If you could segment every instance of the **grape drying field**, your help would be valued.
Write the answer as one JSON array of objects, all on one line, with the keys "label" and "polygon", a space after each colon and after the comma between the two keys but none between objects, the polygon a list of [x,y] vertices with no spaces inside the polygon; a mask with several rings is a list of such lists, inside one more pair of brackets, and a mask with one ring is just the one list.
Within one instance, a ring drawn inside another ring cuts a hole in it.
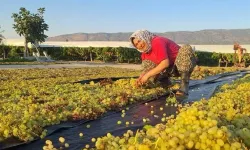
[{"label": "grape drying field", "polygon": [[[170,90],[159,86],[150,84],[145,87],[137,87],[135,84],[136,79],[132,78],[114,81],[108,80],[103,80],[97,83],[91,82],[87,84],[73,83],[77,81],[100,78],[119,77],[133,77],[137,76],[141,73],[135,70],[104,67],[97,68],[59,69],[24,69],[0,70],[0,143],[11,138],[17,138],[18,140],[27,142],[39,138],[46,138],[47,131],[45,127],[58,124],[65,121],[70,121],[86,119],[95,119],[103,115],[110,110],[114,110],[125,107],[130,104],[148,100],[155,98],[164,94]],[[249,108],[250,94],[249,90],[250,84],[250,77],[246,76],[241,79],[236,81],[232,84],[222,86],[212,98],[208,100],[201,100],[190,105],[174,104],[178,109],[177,115],[166,117],[163,112],[159,123],[155,126],[146,125],[147,119],[142,117],[142,121],[146,123],[144,128],[135,132],[129,130],[120,137],[114,136],[110,133],[103,137],[94,137],[90,143],[94,143],[95,147],[91,149],[115,150],[123,149],[136,150],[159,149],[163,150],[174,149],[245,149],[250,146],[250,113]],[[199,80],[209,76],[227,72],[237,71],[237,68],[215,68],[201,67],[194,70],[191,79]],[[57,141],[53,141],[62,143],[61,149],[70,148],[70,144],[62,135]],[[60,149],[59,147],[54,147],[52,141],[47,140],[42,149]],[[117,125],[124,125],[129,126],[132,122],[122,122],[117,119]],[[84,133],[79,133],[79,138],[84,138]],[[122,110],[122,115],[126,115],[127,110]],[[82,149],[90,149],[88,144]],[[172,88],[178,87],[177,83]],[[163,109],[163,106],[155,109]]]}]

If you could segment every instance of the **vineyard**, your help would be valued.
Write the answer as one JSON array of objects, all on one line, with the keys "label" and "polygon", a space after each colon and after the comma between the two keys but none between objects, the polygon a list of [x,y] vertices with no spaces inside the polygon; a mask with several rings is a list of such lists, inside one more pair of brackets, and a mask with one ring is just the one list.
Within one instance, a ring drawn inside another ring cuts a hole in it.
[{"label": "vineyard", "polygon": [[[136,49],[132,48],[122,47],[40,47],[39,50],[41,54],[45,50],[54,60],[73,61],[98,61],[109,62],[130,63],[140,63],[141,61],[140,53]],[[0,60],[0,64],[40,64],[42,63],[33,62],[29,60],[22,59],[24,47],[20,46],[6,46],[0,45],[0,58],[4,57],[7,59]],[[235,53],[226,53],[208,52],[196,50],[195,53],[198,61],[198,65],[205,66],[218,66],[219,59],[223,56],[228,60],[230,67],[237,59]],[[250,55],[245,54],[243,58],[248,65],[250,61]],[[29,53],[36,52],[36,49],[31,48]],[[7,56],[1,56],[1,54],[5,54]],[[56,63],[58,62],[53,62]]]},{"label": "vineyard", "polygon": [[[66,122],[72,122],[82,120],[94,120],[100,118],[111,111],[121,111],[121,119],[130,111],[129,106],[151,100],[156,99],[178,87],[177,81],[171,88],[166,88],[162,87],[157,84],[150,84],[142,87],[135,84],[136,80],[134,77],[139,75],[140,71],[125,69],[107,68],[56,69],[36,69],[14,70],[0,70],[0,135],[0,145],[13,138],[25,143],[39,139],[45,140],[44,146],[38,149],[69,149],[72,147],[63,134],[56,142],[46,139],[48,134],[47,127],[54,126]],[[197,102],[184,104],[178,103],[174,97],[165,99],[165,104],[158,108],[154,108],[147,103],[143,104],[152,109],[148,113],[159,118],[157,125],[150,125],[150,118],[140,118],[145,127],[134,131],[129,130],[121,136],[116,136],[108,132],[106,136],[96,137],[92,137],[91,141],[80,149],[100,149],[115,150],[123,149],[136,150],[159,149],[163,150],[172,149],[246,149],[250,147],[250,121],[249,102],[250,94],[249,90],[250,84],[250,76],[248,75],[230,84],[226,84],[221,87],[211,99],[207,100],[203,99]],[[197,67],[192,74],[191,79],[196,80],[200,80],[210,76],[217,75],[228,72],[234,72],[239,70],[236,68],[219,68]],[[123,121],[122,119],[117,121],[117,126],[126,126],[136,125],[136,123],[130,120]],[[165,112],[168,105],[176,109],[175,115],[171,115],[167,116]],[[83,84],[75,81],[81,81],[83,80],[90,80],[89,84]],[[91,79],[108,78],[97,82],[91,81]],[[84,138],[86,133],[79,132],[79,138]],[[154,109],[160,110],[161,114],[154,115]],[[109,78],[116,77],[121,79],[113,81]],[[92,128],[89,124],[86,128]]]}]

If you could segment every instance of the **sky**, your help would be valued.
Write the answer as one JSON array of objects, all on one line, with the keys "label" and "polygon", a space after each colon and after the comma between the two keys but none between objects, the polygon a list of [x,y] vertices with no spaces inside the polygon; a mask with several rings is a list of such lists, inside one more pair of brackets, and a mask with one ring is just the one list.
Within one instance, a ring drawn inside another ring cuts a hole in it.
[{"label": "sky", "polygon": [[33,13],[36,13],[38,8],[45,7],[45,13],[44,15],[45,21],[49,26],[49,31],[45,32],[49,37],[65,34],[80,33],[93,33],[104,32],[108,33],[125,32],[133,32],[139,29],[146,29],[153,32],[189,31],[197,31],[207,29],[250,29],[250,0],[0,0],[0,22],[1,30],[4,30],[3,35],[6,38],[20,38],[13,28],[13,22],[12,13],[18,13],[21,6],[24,7]]}]

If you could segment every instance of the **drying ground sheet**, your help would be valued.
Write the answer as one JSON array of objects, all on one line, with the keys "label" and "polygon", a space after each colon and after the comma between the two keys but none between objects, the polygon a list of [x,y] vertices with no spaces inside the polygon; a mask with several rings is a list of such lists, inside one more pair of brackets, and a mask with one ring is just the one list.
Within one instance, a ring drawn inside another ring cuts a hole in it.
[{"label": "drying ground sheet", "polygon": [[[1,77],[0,80],[1,83],[0,92],[1,105],[0,110],[1,119],[0,134],[0,140],[3,141],[13,138],[23,141],[31,141],[39,137],[45,137],[47,133],[45,127],[67,121],[87,119],[94,119],[102,115],[106,112],[139,101],[151,99],[164,94],[168,90],[157,86],[144,88],[138,88],[134,86],[135,79],[120,80],[111,86],[105,82],[97,84],[93,83],[86,85],[76,84],[72,84],[73,82],[86,79],[91,79],[103,77],[129,77],[138,76],[139,72],[134,70],[110,68],[84,68],[80,69],[38,69],[16,70],[0,70]],[[218,73],[235,70],[231,68],[224,69],[222,68],[200,68],[193,72],[192,78],[202,78],[202,76],[212,75]]]}]

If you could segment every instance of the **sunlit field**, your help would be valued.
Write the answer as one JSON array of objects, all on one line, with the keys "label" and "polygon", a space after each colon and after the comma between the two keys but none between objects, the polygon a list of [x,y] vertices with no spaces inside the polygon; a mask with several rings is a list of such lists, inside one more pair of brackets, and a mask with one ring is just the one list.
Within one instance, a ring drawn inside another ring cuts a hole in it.
[{"label": "sunlit field", "polygon": [[[162,95],[174,89],[178,88],[178,82],[167,89],[157,85],[150,85],[143,87],[136,86],[136,78],[121,79],[116,81],[108,80],[103,80],[96,83],[92,81],[88,84],[73,83],[77,81],[88,80],[99,78],[122,77],[135,77],[139,75],[141,71],[129,69],[122,69],[105,67],[103,68],[79,68],[75,69],[71,68],[57,69],[22,69],[0,70],[0,81],[1,85],[0,90],[0,124],[0,140],[3,142],[7,139],[15,137],[22,141],[31,141],[37,138],[46,138],[47,131],[43,128],[66,121],[86,119],[95,119],[100,117],[108,111],[120,109],[131,104],[149,100]],[[172,116],[165,118],[163,113],[162,122],[154,127],[150,126],[136,133],[129,131],[122,137],[115,137],[108,133],[106,137],[93,139],[97,149],[130,149],[134,148],[143,149],[155,149],[164,147],[173,149],[178,148],[183,148],[220,147],[225,149],[229,147],[239,149],[243,146],[248,146],[248,132],[249,114],[247,100],[249,97],[249,92],[245,92],[249,86],[249,76],[236,82],[232,85],[225,85],[214,98],[208,101],[202,100],[191,105],[184,105],[180,104],[176,101],[171,101],[171,105],[178,107],[179,113],[176,117]],[[197,67],[192,74],[191,79],[200,80],[213,75],[229,72],[233,72],[238,70],[237,68],[201,67]],[[51,147],[52,143],[46,140],[45,148]],[[64,136],[57,142],[63,142]],[[224,108],[231,110],[225,112]],[[239,140],[237,138],[243,139],[243,143]],[[242,92],[241,96],[237,95]],[[130,121],[125,124],[129,125]],[[241,107],[237,106],[241,103]],[[225,99],[228,102],[224,103]],[[118,124],[123,123],[118,121]]]}]

